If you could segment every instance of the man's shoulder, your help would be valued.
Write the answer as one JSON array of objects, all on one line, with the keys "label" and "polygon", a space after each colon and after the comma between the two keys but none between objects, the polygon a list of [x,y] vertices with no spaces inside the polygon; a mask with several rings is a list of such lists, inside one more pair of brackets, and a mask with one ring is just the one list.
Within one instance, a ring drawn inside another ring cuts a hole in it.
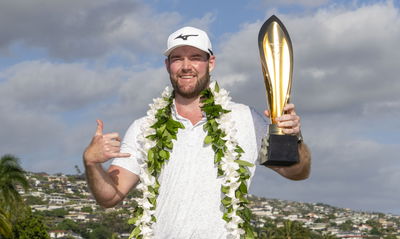
[{"label": "man's shoulder", "polygon": [[229,107],[229,109],[233,111],[237,111],[242,112],[251,110],[249,106],[244,104],[231,101],[228,107]]},{"label": "man's shoulder", "polygon": [[233,102],[231,102],[231,104],[229,106],[229,110],[232,110],[233,112],[242,113],[248,113],[252,115],[254,118],[255,114],[256,116],[260,116],[262,117],[260,113],[253,107],[249,106],[245,104]]},{"label": "man's shoulder", "polygon": [[241,118],[243,118],[247,115],[251,117],[251,118],[254,122],[255,123],[264,125],[267,124],[267,121],[265,117],[258,111],[254,108],[252,107],[241,103],[231,102],[229,109],[230,110],[236,115]]},{"label": "man's shoulder", "polygon": [[132,121],[127,130],[129,133],[129,131],[134,132],[138,132],[143,124],[143,123],[147,121],[146,116],[141,116],[143,117],[137,118],[136,119]]}]

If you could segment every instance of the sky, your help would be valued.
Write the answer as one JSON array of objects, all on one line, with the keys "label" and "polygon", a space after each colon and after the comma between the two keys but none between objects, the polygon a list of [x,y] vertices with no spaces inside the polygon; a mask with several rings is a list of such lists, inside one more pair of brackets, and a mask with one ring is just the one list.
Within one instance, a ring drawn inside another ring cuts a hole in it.
[{"label": "sky", "polygon": [[398,0],[386,1],[282,0],[217,1],[149,0],[58,0],[21,0],[9,1],[1,0],[0,8],[0,155],[13,154],[20,158],[22,165],[27,171],[75,174],[75,164],[83,170],[82,153],[96,130],[96,119],[103,119],[106,132],[119,132],[122,136],[133,120],[144,115],[152,99],[160,94],[169,81],[164,65],[164,52],[168,35],[182,26],[192,26],[204,29],[210,36],[217,61],[211,78],[229,91],[234,101],[249,105],[262,112],[267,106],[257,43],[258,31],[265,20],[275,13],[284,23],[290,35],[294,51],[294,67],[292,95],[291,99],[301,117],[302,131],[305,141],[312,151],[312,174],[306,181],[291,181],[262,166],[258,166],[250,190],[252,194],[265,197],[304,202],[320,202],[356,210],[400,214],[400,163],[399,159],[400,137],[400,52],[397,47],[400,40],[400,4]]}]

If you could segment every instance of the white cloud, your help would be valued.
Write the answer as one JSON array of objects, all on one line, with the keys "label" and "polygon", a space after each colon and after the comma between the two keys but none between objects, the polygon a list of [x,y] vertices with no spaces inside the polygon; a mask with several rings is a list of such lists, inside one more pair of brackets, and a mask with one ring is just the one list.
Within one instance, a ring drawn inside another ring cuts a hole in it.
[{"label": "white cloud", "polygon": [[317,7],[328,3],[331,0],[283,0],[279,1],[271,0],[263,0],[264,4],[276,6],[276,5],[281,6],[294,6],[313,7]]},{"label": "white cloud", "polygon": [[296,84],[299,94],[305,95],[301,99],[301,103],[308,106],[307,110],[320,111],[330,110],[339,111],[347,110],[359,113],[367,102],[372,101],[378,102],[400,100],[396,94],[400,89],[400,83],[395,80],[399,72],[395,63],[400,59],[400,53],[392,50],[400,39],[400,23],[399,10],[390,3],[369,5],[350,10],[339,8],[329,8],[318,11],[315,15],[308,17],[287,17],[287,24],[294,43],[295,57]]},{"label": "white cloud", "polygon": [[306,139],[312,151],[313,156],[311,177],[305,181],[297,182],[288,181],[279,176],[275,173],[262,167],[258,169],[254,181],[252,192],[261,195],[269,197],[291,200],[298,200],[306,202],[323,202],[342,207],[346,207],[356,209],[367,209],[371,211],[380,211],[400,213],[398,209],[399,192],[397,183],[400,178],[399,172],[400,168],[397,163],[397,157],[393,157],[397,152],[398,145],[389,145],[376,142],[370,140],[356,139],[352,135],[346,134],[345,129],[342,131],[336,130],[326,130],[318,136],[314,135],[313,136],[307,135]]},{"label": "white cloud", "polygon": [[78,58],[88,58],[101,56],[122,48],[134,54],[145,53],[160,53],[164,45],[164,40],[174,25],[181,21],[178,13],[163,13],[159,14],[155,12],[141,1],[104,0],[96,1],[85,0],[83,1],[69,0],[53,1],[46,0],[34,1],[20,0],[16,1],[1,1],[0,6],[0,26],[2,33],[0,40],[0,47],[7,48],[20,41],[29,47],[42,48],[54,57],[72,60]]},{"label": "white cloud", "polygon": [[[294,68],[294,85],[293,92],[294,100],[308,112],[345,112],[362,113],[367,104],[371,102],[400,102],[397,92],[400,91],[400,82],[395,80],[399,74],[397,63],[400,58],[400,52],[394,50],[400,39],[400,23],[399,10],[389,2],[363,6],[353,9],[347,9],[340,6],[321,9],[311,16],[299,16],[283,15],[279,16],[288,29],[293,42],[295,63]],[[258,22],[243,25],[241,31],[227,36],[222,39],[217,56],[217,68],[215,72],[216,78],[231,88],[233,84],[243,92],[250,92],[254,84],[262,88],[261,68],[258,55],[257,38],[262,22]],[[255,103],[254,97],[249,97],[248,102]],[[234,88],[234,93],[239,95]],[[243,94],[238,98],[244,98]]]},{"label": "white cloud", "polygon": [[35,61],[31,62],[24,62],[13,66],[0,73],[0,77],[4,79],[0,84],[0,100],[12,102],[18,107],[24,108],[28,111],[64,112],[83,108],[89,104],[95,103],[111,97],[116,94],[119,82],[123,76],[124,72],[119,69],[104,70],[100,69],[89,69],[83,64],[73,64],[53,63],[42,61]]}]

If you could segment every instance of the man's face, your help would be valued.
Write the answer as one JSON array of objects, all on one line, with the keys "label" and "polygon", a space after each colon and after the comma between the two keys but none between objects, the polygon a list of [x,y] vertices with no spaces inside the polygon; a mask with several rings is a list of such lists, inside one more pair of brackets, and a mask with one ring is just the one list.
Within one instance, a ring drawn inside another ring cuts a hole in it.
[{"label": "man's face", "polygon": [[176,94],[177,94],[185,98],[193,98],[198,97],[201,91],[208,87],[210,77],[209,72],[213,70],[215,63],[215,57],[211,56],[209,57],[207,53],[194,47],[188,46],[182,46],[173,50],[165,62],[167,69],[170,75],[170,79]]}]

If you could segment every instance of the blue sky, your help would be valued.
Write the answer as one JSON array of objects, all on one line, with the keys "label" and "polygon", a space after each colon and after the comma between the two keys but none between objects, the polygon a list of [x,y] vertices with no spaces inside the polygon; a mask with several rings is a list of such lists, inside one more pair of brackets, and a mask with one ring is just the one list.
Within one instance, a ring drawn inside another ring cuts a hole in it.
[{"label": "blue sky", "polygon": [[274,13],[284,22],[290,34],[294,49],[294,71],[293,100],[302,119],[302,132],[312,151],[313,167],[310,179],[299,182],[288,181],[267,168],[258,167],[251,189],[252,193],[260,196],[308,202],[320,202],[360,210],[390,212],[400,214],[398,203],[400,199],[400,166],[398,152],[400,144],[400,99],[399,62],[400,22],[399,1],[267,0],[232,1],[170,1],[82,0],[39,1],[18,0],[0,2],[0,127],[0,154],[12,153],[20,157],[23,167],[30,171],[75,173],[74,164],[82,168],[81,155],[96,129],[95,119],[101,118],[105,123],[105,131],[116,131],[123,135],[130,123],[145,113],[147,106],[162,90],[169,81],[163,65],[163,53],[168,35],[180,27],[190,25],[204,29],[209,33],[217,59],[217,65],[212,77],[229,90],[235,101],[247,104],[261,111],[266,107],[265,94],[257,46],[257,34],[263,22]]}]

